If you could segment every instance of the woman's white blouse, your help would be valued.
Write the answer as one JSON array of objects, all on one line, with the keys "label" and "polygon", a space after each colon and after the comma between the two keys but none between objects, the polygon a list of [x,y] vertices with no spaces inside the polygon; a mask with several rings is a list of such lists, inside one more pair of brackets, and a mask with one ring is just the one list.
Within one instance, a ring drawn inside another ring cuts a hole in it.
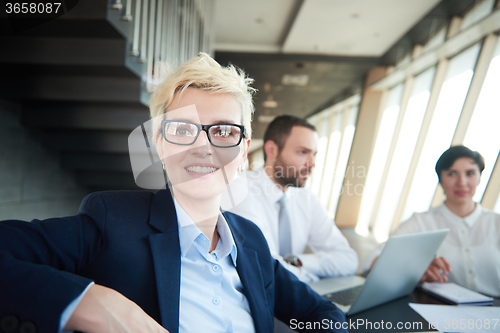
[{"label": "woman's white blouse", "polygon": [[449,228],[450,231],[437,253],[437,257],[443,257],[450,263],[452,271],[448,274],[448,281],[453,282],[485,294],[500,297],[500,215],[481,207],[477,202],[476,208],[471,214],[464,218],[456,216],[443,204],[423,213],[415,213],[395,231],[393,235],[398,235]]}]

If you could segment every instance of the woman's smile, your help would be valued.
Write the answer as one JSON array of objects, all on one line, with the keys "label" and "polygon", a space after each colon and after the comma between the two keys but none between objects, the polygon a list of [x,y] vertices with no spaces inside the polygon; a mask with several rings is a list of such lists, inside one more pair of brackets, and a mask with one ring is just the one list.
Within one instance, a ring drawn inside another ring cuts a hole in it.
[{"label": "woman's smile", "polygon": [[193,173],[200,173],[205,174],[212,173],[218,170],[219,170],[219,168],[203,166],[190,166],[185,168],[188,172]]}]

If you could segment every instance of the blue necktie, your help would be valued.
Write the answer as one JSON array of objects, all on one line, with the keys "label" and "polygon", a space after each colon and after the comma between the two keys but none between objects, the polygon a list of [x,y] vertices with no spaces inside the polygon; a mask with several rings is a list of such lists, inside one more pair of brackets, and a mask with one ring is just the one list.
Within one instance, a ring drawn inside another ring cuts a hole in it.
[{"label": "blue necktie", "polygon": [[290,221],[286,206],[287,205],[285,196],[284,194],[278,202],[279,206],[279,230],[278,228],[279,236],[279,250],[281,256],[292,253],[291,246],[291,240]]}]

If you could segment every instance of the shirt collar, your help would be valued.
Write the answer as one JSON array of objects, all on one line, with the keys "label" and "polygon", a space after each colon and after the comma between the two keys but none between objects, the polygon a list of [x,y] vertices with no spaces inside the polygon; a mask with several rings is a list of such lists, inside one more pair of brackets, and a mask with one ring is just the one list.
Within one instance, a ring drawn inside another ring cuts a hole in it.
[{"label": "shirt collar", "polygon": [[[208,239],[195,224],[175,198],[174,199],[174,203],[177,215],[179,231],[179,238],[181,255],[185,256],[190,247],[196,242],[199,237],[204,238],[210,242]],[[221,212],[219,212],[217,223],[217,228],[220,238],[218,244],[213,252],[219,259],[230,255],[234,265],[236,268],[237,250],[230,228]]]},{"label": "shirt collar", "polygon": [[481,207],[480,203],[476,203],[476,207],[472,213],[465,217],[460,217],[454,214],[445,204],[446,203],[442,203],[440,207],[439,207],[441,211],[451,219],[458,222],[464,221],[469,227],[472,227],[479,218],[483,210],[482,205]]},{"label": "shirt collar", "polygon": [[269,201],[276,203],[277,202],[284,196],[286,196],[286,193],[290,191],[286,190],[284,194],[283,192],[271,179],[267,174],[265,171],[265,166],[257,171],[258,173],[258,177],[262,180],[261,184],[262,184],[263,189],[262,193],[267,197]]}]

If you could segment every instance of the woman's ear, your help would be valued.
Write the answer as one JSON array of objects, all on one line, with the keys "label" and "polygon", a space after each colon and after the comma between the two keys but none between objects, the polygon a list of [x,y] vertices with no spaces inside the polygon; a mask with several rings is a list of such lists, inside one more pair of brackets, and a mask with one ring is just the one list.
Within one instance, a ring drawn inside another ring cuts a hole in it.
[{"label": "woman's ear", "polygon": [[249,148],[251,143],[251,139],[245,139],[246,143],[244,145],[244,151],[243,155],[244,161],[248,156]]},{"label": "woman's ear", "polygon": [[244,169],[245,163],[248,157],[248,154],[251,141],[250,139],[245,139],[244,138],[245,142],[243,146],[243,153],[240,162],[238,166],[238,169]]}]

